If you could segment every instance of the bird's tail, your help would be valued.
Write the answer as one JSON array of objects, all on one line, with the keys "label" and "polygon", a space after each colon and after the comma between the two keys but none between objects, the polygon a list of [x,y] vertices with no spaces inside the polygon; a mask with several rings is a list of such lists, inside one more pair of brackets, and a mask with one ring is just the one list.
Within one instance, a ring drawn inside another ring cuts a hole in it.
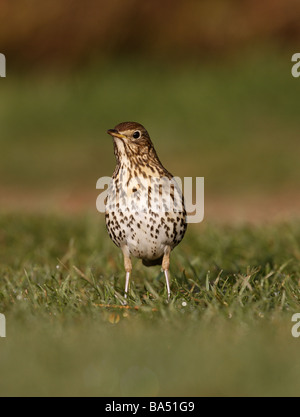
[{"label": "bird's tail", "polygon": [[143,259],[142,260],[143,265],[147,266],[147,267],[151,266],[160,265],[162,264],[163,255],[162,257],[153,260]]}]

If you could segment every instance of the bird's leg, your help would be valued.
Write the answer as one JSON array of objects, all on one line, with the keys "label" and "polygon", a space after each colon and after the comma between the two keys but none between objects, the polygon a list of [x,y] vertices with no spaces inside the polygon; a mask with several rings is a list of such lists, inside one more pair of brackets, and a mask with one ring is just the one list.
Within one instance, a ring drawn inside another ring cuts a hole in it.
[{"label": "bird's leg", "polygon": [[123,246],[122,249],[124,260],[124,267],[126,272],[125,287],[125,293],[124,298],[127,298],[128,290],[129,286],[130,274],[132,270],[132,263],[130,257],[129,251],[127,246]]},{"label": "bird's leg", "polygon": [[166,246],[164,252],[164,256],[162,262],[162,268],[164,272],[165,276],[167,289],[168,299],[169,300],[170,296],[170,292],[169,273],[170,255],[171,250],[170,246]]}]

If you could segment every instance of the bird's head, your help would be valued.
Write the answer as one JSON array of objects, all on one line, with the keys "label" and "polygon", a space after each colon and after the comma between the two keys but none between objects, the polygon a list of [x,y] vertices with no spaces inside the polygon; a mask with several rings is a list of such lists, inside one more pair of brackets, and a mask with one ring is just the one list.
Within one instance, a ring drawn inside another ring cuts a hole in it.
[{"label": "bird's head", "polygon": [[118,162],[126,159],[133,160],[137,158],[139,159],[141,158],[145,163],[150,158],[156,155],[154,148],[149,135],[146,129],[141,124],[134,122],[125,122],[118,124],[114,129],[110,129],[106,132],[113,137],[115,149],[115,154]]}]

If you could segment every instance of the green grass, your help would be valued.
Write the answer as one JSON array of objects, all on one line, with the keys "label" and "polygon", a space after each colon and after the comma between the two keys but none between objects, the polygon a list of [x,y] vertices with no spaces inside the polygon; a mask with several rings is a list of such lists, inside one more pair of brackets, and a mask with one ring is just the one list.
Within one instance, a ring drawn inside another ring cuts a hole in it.
[{"label": "green grass", "polygon": [[0,339],[0,395],[178,395],[299,395],[300,371],[298,358],[299,341],[291,336],[292,314],[300,311],[300,222],[258,226],[235,226],[206,224],[190,227],[184,240],[172,254],[171,272],[172,278],[172,298],[167,304],[163,276],[158,267],[144,268],[138,260],[134,263],[128,307],[124,308],[123,301],[124,275],[121,253],[111,242],[104,228],[102,216],[39,216],[2,214],[0,219],[0,312],[7,316],[7,339]]}]

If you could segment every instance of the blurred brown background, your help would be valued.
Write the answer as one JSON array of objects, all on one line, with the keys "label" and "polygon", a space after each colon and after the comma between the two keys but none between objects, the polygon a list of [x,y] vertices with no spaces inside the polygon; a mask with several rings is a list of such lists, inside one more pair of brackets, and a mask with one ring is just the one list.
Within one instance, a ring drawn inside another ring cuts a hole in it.
[{"label": "blurred brown background", "polygon": [[53,0],[49,2],[34,0],[13,1],[1,0],[0,27],[0,40],[1,50],[8,55],[13,63],[59,65],[82,64],[83,59],[115,57],[122,55],[135,54],[147,59],[152,57],[175,60],[181,58],[185,59],[206,57],[225,56],[255,42],[259,44],[270,41],[278,46],[291,48],[297,46],[300,40],[300,4],[298,0],[183,0],[154,0],[143,2],[136,0],[113,0],[109,2],[101,0],[91,0],[84,2],[69,0]]}]

